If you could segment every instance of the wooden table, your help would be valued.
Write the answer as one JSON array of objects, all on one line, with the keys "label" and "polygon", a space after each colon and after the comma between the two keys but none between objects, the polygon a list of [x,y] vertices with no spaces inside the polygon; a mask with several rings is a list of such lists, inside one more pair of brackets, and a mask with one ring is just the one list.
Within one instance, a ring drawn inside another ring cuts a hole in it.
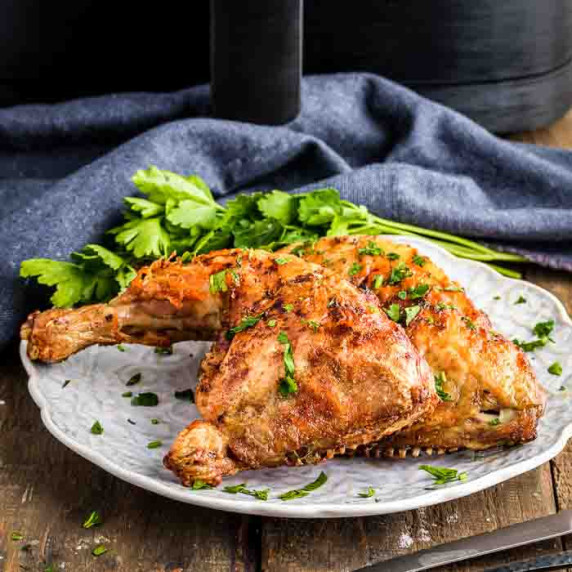
[{"label": "wooden table", "polygon": [[[69,450],[49,435],[41,422],[38,409],[27,392],[25,375],[14,346],[1,356],[0,391],[0,571],[43,570],[52,563],[53,570],[80,571],[241,571],[267,570],[272,571],[349,570],[395,556],[556,512],[572,505],[572,442],[556,459],[532,471],[475,495],[429,508],[386,516],[332,520],[285,520],[238,515],[199,508],[165,499],[120,481]],[[511,560],[572,548],[572,539],[564,538],[497,556],[483,558],[464,565],[452,566],[446,570],[479,570]],[[572,276],[531,266],[524,270],[527,279],[551,291],[565,303],[568,311],[572,315]],[[572,148],[572,112],[548,129],[520,135],[514,139],[546,145]],[[80,525],[91,510],[99,510],[105,522],[102,526],[86,530]],[[97,559],[90,553],[96,543],[104,543],[111,551]],[[26,537],[22,543],[10,540],[11,531],[21,531]],[[24,541],[29,549],[21,550]]]}]

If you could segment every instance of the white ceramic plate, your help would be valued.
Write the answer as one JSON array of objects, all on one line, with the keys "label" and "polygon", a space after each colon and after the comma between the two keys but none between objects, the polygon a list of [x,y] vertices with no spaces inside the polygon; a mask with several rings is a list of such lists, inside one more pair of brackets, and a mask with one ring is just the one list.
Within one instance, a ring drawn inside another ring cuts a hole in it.
[{"label": "white ceramic plate", "polygon": [[[22,359],[29,376],[29,389],[41,412],[43,422],[51,433],[65,445],[117,477],[163,496],[184,502],[229,511],[270,516],[314,518],[373,515],[410,510],[469,495],[537,467],[559,453],[572,433],[572,323],[561,304],[553,295],[532,284],[503,277],[483,264],[454,258],[445,251],[421,239],[389,237],[393,240],[414,245],[465,287],[477,306],[488,312],[496,329],[512,338],[533,339],[531,328],[539,321],[555,319],[554,342],[529,355],[541,382],[549,392],[546,415],[541,421],[537,440],[523,446],[480,454],[465,452],[436,457],[402,460],[336,459],[317,466],[272,469],[247,472],[225,480],[224,485],[246,483],[249,488],[271,488],[270,499],[263,501],[241,494],[228,494],[219,489],[194,491],[180,485],[171,473],[162,467],[162,458],[176,434],[199,415],[194,405],[174,398],[174,391],[195,387],[198,363],[210,345],[205,342],[188,342],[176,344],[173,355],[155,355],[153,348],[129,345],[123,353],[115,347],[91,347],[62,363],[48,366],[31,363],[25,355],[25,342],[21,348]],[[468,480],[434,488],[431,478],[417,467],[424,462],[468,472]],[[292,489],[297,489],[314,480],[322,470],[329,476],[326,484],[306,497],[282,502],[277,495]],[[158,407],[134,407],[121,394],[129,389],[158,393],[160,401]],[[563,365],[563,376],[550,375],[546,369],[556,360]],[[142,381],[131,389],[124,385],[135,373],[142,373]],[[103,435],[91,435],[90,428],[97,419],[105,429]],[[357,494],[372,486],[376,494],[370,498],[360,498]],[[164,442],[160,448],[148,449],[147,444],[155,439]],[[521,295],[528,301],[524,304],[513,304]],[[152,425],[151,418],[160,418],[161,423]],[[63,389],[62,384],[68,379],[73,380]]]}]

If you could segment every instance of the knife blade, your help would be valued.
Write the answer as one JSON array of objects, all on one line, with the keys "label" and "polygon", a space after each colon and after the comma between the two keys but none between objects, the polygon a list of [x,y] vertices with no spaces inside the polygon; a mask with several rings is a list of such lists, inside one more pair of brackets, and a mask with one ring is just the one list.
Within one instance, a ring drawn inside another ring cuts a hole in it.
[{"label": "knife blade", "polygon": [[466,560],[536,542],[554,538],[572,532],[572,510],[565,510],[556,514],[517,524],[494,531],[444,544],[408,555],[398,557],[362,568],[354,572],[417,572],[443,565]]}]

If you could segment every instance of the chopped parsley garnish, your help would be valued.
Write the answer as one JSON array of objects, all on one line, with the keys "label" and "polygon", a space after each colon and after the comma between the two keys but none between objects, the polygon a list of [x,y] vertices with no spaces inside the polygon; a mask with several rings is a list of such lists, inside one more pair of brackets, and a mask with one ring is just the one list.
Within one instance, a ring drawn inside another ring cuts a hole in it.
[{"label": "chopped parsley garnish", "polygon": [[259,489],[261,490],[247,489],[244,483],[237,485],[224,487],[223,491],[231,494],[235,494],[239,493],[255,497],[259,500],[267,501],[270,489]]},{"label": "chopped parsley garnish", "polygon": [[291,261],[291,260],[292,259],[280,257],[282,258],[277,258],[274,260],[276,264],[281,265],[287,264],[287,263]]},{"label": "chopped parsley garnish", "polygon": [[98,557],[106,553],[109,550],[103,545],[97,545],[92,551],[93,556]]},{"label": "chopped parsley garnish", "polygon": [[399,291],[397,295],[399,299],[404,300],[408,299],[407,298],[407,292],[403,290],[401,291]]},{"label": "chopped parsley garnish", "polygon": [[493,426],[498,426],[500,424],[500,420],[497,416],[497,418],[493,419],[488,422],[488,425]]},{"label": "chopped parsley garnish", "polygon": [[287,312],[291,312],[292,311],[294,307],[293,304],[289,303],[283,305],[283,309]]},{"label": "chopped parsley garnish", "polygon": [[367,490],[362,492],[358,493],[358,496],[364,498],[368,498],[373,497],[375,493],[375,489],[374,488],[370,486]]},{"label": "chopped parsley garnish", "polygon": [[444,291],[453,292],[464,292],[464,289],[461,287],[453,285],[449,286],[448,286],[443,289]]},{"label": "chopped parsley garnish", "polygon": [[421,298],[425,296],[429,290],[429,285],[425,284],[420,284],[416,286],[411,288],[410,287],[409,294],[410,298],[413,299],[417,299]]},{"label": "chopped parsley garnish", "polygon": [[374,289],[378,289],[382,286],[384,281],[384,277],[382,275],[378,274],[374,276],[373,283],[373,287]]},{"label": "chopped parsley garnish", "polygon": [[92,511],[90,514],[83,523],[82,526],[83,528],[88,529],[94,526],[99,525],[103,523],[103,521],[97,511]]},{"label": "chopped parsley garnish", "polygon": [[309,326],[312,330],[316,333],[320,327],[320,323],[314,320],[302,320],[302,323]]},{"label": "chopped parsley garnish", "polygon": [[142,374],[140,373],[136,373],[126,382],[126,386],[132,386],[137,384],[141,381],[142,377]]},{"label": "chopped parsley garnish", "polygon": [[238,275],[236,271],[228,269],[226,269],[219,272],[210,275],[209,280],[209,290],[211,294],[228,291],[228,286],[226,278],[229,273],[232,278],[235,285],[238,285],[240,280]]},{"label": "chopped parsley garnish", "polygon": [[562,366],[559,362],[555,362],[548,368],[548,372],[552,374],[553,375],[558,376],[562,375],[563,370]]},{"label": "chopped parsley garnish", "polygon": [[446,468],[428,465],[420,465],[419,469],[428,472],[434,479],[434,485],[441,485],[458,480],[463,481],[467,479],[467,473],[465,472],[460,473],[457,469]]},{"label": "chopped parsley garnish", "polygon": [[476,330],[476,326],[472,320],[465,316],[463,316],[462,319],[465,323],[468,329],[473,331]]},{"label": "chopped parsley garnish", "polygon": [[154,348],[154,352],[155,354],[164,355],[171,355],[173,354],[173,350],[172,346],[169,346],[165,347],[156,347]]},{"label": "chopped parsley garnish", "polygon": [[133,396],[133,392],[132,391],[128,391],[121,394],[121,396],[125,398],[129,398]]},{"label": "chopped parsley garnish", "polygon": [[359,273],[362,269],[362,265],[358,264],[359,263],[354,262],[350,268],[348,272],[349,277],[350,276],[354,276]]},{"label": "chopped parsley garnish", "polygon": [[493,301],[494,300],[496,301],[501,300],[501,296],[499,295],[497,295],[493,297]]},{"label": "chopped parsley garnish", "polygon": [[71,384],[71,379],[68,379],[64,381],[62,385],[62,389],[66,387],[67,387],[67,384],[68,386],[70,382]]},{"label": "chopped parsley garnish", "polygon": [[539,339],[527,342],[522,341],[515,338],[512,340],[515,345],[521,349],[526,352],[531,352],[538,348],[544,347],[548,342],[548,338]]},{"label": "chopped parsley garnish", "polygon": [[384,310],[388,317],[392,320],[396,322],[399,322],[401,310],[399,304],[394,303],[389,306],[389,308],[384,308]]},{"label": "chopped parsley garnish", "polygon": [[158,405],[159,401],[157,394],[150,392],[143,392],[145,393],[140,393],[132,398],[131,405],[136,406],[154,406]]},{"label": "chopped parsley garnish", "polygon": [[376,245],[376,243],[372,241],[369,241],[366,247],[357,249],[360,256],[366,255],[373,256],[378,256],[384,253],[383,249]]},{"label": "chopped parsley garnish", "polygon": [[451,395],[444,390],[443,385],[447,380],[445,372],[442,371],[438,374],[434,376],[434,380],[436,392],[439,398],[444,402],[448,402],[452,401]]},{"label": "chopped parsley garnish", "polygon": [[198,479],[193,482],[191,488],[193,490],[210,489],[214,488],[212,486],[202,480]]},{"label": "chopped parsley garnish", "polygon": [[280,380],[279,389],[280,394],[285,397],[292,393],[296,393],[298,389],[297,383],[294,378],[295,368],[291,343],[288,338],[285,332],[281,331],[278,336],[278,341],[284,346],[284,352],[283,361],[285,369],[285,376]]},{"label": "chopped parsley garnish", "polygon": [[161,421],[160,420],[156,418],[153,418],[150,420],[151,424],[156,425],[161,423]]},{"label": "chopped parsley garnish", "polygon": [[286,501],[304,497],[313,491],[325,484],[327,480],[327,475],[323,472],[321,472],[317,479],[311,483],[305,486],[301,489],[297,489],[286,492],[279,496],[280,500]]},{"label": "chopped parsley garnish", "polygon": [[412,306],[405,308],[405,325],[408,326],[415,318],[419,313],[421,311],[421,307],[418,305],[414,306]]},{"label": "chopped parsley garnish", "polygon": [[520,304],[524,304],[527,303],[526,297],[525,299],[522,295],[515,301],[514,305],[515,304],[516,305]]},{"label": "chopped parsley garnish", "polygon": [[118,344],[116,347],[117,350],[121,352],[125,352],[126,350],[126,349],[122,344]]},{"label": "chopped parsley garnish", "polygon": [[179,399],[183,401],[187,401],[191,403],[195,403],[194,394],[192,388],[190,388],[183,390],[179,391],[175,391],[174,394],[175,398]]},{"label": "chopped parsley garnish", "polygon": [[387,254],[387,258],[390,260],[396,260],[400,258],[400,255],[394,252],[391,252]]},{"label": "chopped parsley garnish", "polygon": [[236,334],[254,326],[261,320],[264,314],[262,313],[255,316],[249,316],[242,318],[241,322],[236,326],[228,330],[225,335],[226,339],[230,341]]},{"label": "chopped parsley garnish", "polygon": [[554,343],[554,340],[550,339],[550,335],[554,329],[555,323],[552,319],[545,322],[540,322],[535,325],[533,329],[533,333],[539,338],[546,338],[550,341]]},{"label": "chopped parsley garnish", "polygon": [[277,323],[276,319],[269,319],[267,323],[269,327],[275,327]]},{"label": "chopped parsley garnish", "polygon": [[161,447],[162,445],[163,444],[161,440],[156,440],[148,443],[147,446],[148,449],[153,449]]},{"label": "chopped parsley garnish", "polygon": [[394,285],[398,284],[407,277],[411,277],[412,273],[408,266],[406,266],[404,262],[400,262],[397,266],[392,269],[388,282],[389,285]]},{"label": "chopped parsley garnish", "polygon": [[91,433],[95,435],[99,435],[103,434],[104,430],[100,422],[99,421],[95,421],[92,426],[90,430]]},{"label": "chopped parsley garnish", "polygon": [[419,255],[415,254],[412,259],[413,263],[418,266],[421,267],[423,267],[426,262],[426,258],[423,257]]},{"label": "chopped parsley garnish", "polygon": [[24,537],[24,536],[21,532],[17,531],[15,531],[11,533],[10,537],[12,541],[21,541]]},{"label": "chopped parsley garnish", "polygon": [[446,304],[442,302],[439,302],[436,306],[438,310],[442,311],[443,310],[448,309],[455,310],[456,308],[456,306],[452,304]]}]

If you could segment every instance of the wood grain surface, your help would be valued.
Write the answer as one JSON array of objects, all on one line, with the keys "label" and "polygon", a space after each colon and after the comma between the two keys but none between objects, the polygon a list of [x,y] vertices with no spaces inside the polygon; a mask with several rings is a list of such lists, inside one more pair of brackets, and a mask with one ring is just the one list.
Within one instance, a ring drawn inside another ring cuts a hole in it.
[{"label": "wood grain surface", "polygon": [[[41,422],[38,410],[26,390],[26,379],[15,345],[0,355],[0,570],[8,572],[57,570],[134,572],[143,571],[346,571],[420,549],[553,513],[560,509],[572,507],[572,443],[553,461],[521,476],[470,497],[428,508],[386,516],[329,520],[286,520],[243,516],[204,509],[164,499],[118,480],[67,449],[48,434]],[[440,569],[451,571],[479,571],[512,560],[572,548],[572,538],[565,538]],[[553,292],[572,315],[572,276],[531,266],[524,271],[527,279]],[[572,116],[572,112],[550,128],[514,136],[516,140],[572,148]],[[80,525],[92,510],[99,510],[104,520],[104,525],[86,530]],[[90,553],[97,544],[105,544],[110,551],[96,558]],[[20,531],[25,538],[20,541],[10,540],[13,531]]]}]

